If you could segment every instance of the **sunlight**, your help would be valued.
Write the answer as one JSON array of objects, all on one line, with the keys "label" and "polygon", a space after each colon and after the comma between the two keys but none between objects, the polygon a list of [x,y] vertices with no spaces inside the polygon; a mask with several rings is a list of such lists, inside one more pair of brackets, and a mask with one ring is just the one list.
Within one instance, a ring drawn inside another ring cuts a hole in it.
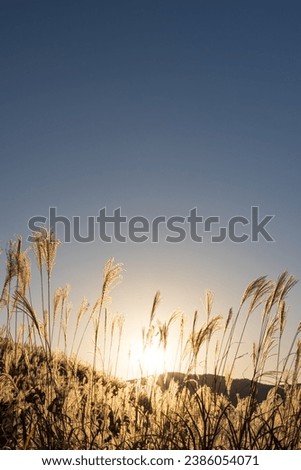
[{"label": "sunlight", "polygon": [[131,350],[131,354],[130,365],[131,373],[136,376],[141,376],[158,375],[165,372],[166,369],[165,356],[163,349],[157,344],[152,344],[144,348],[141,344],[135,344]]}]

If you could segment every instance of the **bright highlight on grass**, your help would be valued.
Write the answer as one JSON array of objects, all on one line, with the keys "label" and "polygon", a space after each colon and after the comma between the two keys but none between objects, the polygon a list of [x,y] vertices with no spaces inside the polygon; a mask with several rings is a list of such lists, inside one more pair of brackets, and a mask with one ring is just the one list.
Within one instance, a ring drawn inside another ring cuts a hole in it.
[{"label": "bright highlight on grass", "polygon": [[[49,233],[46,238],[36,237],[33,246],[34,257],[39,275],[40,286],[34,297],[40,296],[40,303],[34,306],[31,279],[31,264],[28,250],[23,251],[21,238],[10,242],[7,252],[6,270],[1,296],[1,309],[3,324],[0,334],[0,448],[5,449],[252,449],[301,449],[301,345],[299,324],[289,346],[283,344],[287,317],[286,297],[297,282],[295,277],[285,272],[274,281],[263,276],[250,283],[244,292],[237,311],[230,309],[226,319],[212,313],[213,297],[209,290],[206,297],[204,319],[197,310],[189,323],[180,312],[174,312],[164,323],[156,316],[161,294],[156,293],[141,334],[141,343],[134,345],[129,360],[135,359],[139,373],[136,379],[127,381],[117,378],[117,374],[124,323],[122,315],[109,313],[109,300],[112,290],[121,279],[122,265],[111,259],[105,264],[101,286],[97,300],[93,306],[84,298],[77,315],[73,332],[69,325],[71,312],[68,286],[52,290],[52,278],[59,242]],[[252,373],[249,381],[237,381],[234,375],[236,364],[240,357],[250,318],[255,313],[260,320],[257,339],[250,354]],[[90,334],[93,351],[91,365],[83,364],[79,355],[83,341]],[[209,356],[214,351],[213,370],[209,372]],[[173,368],[170,368],[170,352],[173,357]],[[271,386],[264,384],[268,376]],[[199,375],[200,362],[204,373]]]}]

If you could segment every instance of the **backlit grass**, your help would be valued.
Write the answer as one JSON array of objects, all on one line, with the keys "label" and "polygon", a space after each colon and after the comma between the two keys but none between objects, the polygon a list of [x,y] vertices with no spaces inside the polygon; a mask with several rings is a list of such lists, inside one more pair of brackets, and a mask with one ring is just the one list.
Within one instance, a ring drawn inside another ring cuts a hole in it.
[{"label": "backlit grass", "polygon": [[[142,343],[141,358],[155,346],[161,349],[163,363],[170,344],[170,332],[177,324],[177,362],[174,370],[160,376],[148,375],[144,367],[146,362],[141,361],[141,371],[136,380],[124,381],[116,376],[125,319],[120,315],[111,315],[108,309],[108,299],[114,286],[121,280],[122,266],[110,258],[104,267],[102,285],[98,299],[91,307],[85,298],[78,311],[74,328],[70,331],[71,308],[68,299],[68,286],[52,291],[52,275],[59,243],[51,233],[44,238],[37,234],[32,250],[39,276],[39,305],[33,305],[30,252],[23,249],[20,237],[10,242],[6,255],[6,267],[1,297],[2,327],[0,337],[0,448],[5,449],[301,449],[301,388],[299,383],[301,358],[300,324],[289,346],[284,349],[283,340],[287,317],[286,297],[296,282],[295,277],[285,272],[274,281],[261,277],[248,285],[236,313],[231,308],[226,318],[212,314],[213,295],[207,292],[205,321],[201,321],[199,313],[195,312],[189,332],[185,333],[183,314],[173,313],[165,323],[157,319],[157,309],[161,294],[156,293],[146,324],[141,333]],[[255,310],[260,310],[259,339],[251,352],[252,370],[247,397],[234,393],[233,374],[248,328],[250,317]],[[78,354],[84,337],[92,326],[93,358],[90,366],[81,362]],[[264,381],[268,370],[272,385],[263,400],[259,395],[259,384]],[[215,351],[214,369],[209,376],[208,356],[213,347]],[[205,374],[202,380],[198,373],[200,354],[203,358]],[[272,362],[274,366],[272,372],[266,368]]]}]

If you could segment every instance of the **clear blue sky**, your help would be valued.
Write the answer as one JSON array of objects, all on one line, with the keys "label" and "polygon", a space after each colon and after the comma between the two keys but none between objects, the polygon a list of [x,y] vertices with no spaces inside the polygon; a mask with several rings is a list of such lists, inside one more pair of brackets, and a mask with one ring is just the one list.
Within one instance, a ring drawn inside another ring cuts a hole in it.
[{"label": "clear blue sky", "polygon": [[[188,240],[180,244],[120,243],[105,244],[98,239],[89,244],[72,243],[60,248],[54,280],[55,284],[71,283],[75,310],[83,294],[92,302],[97,298],[103,263],[110,255],[125,264],[124,283],[116,289],[112,309],[126,314],[131,328],[145,324],[154,292],[159,288],[163,294],[162,315],[180,307],[190,317],[196,307],[202,309],[201,299],[207,287],[215,292],[218,313],[226,314],[229,307],[237,305],[245,285],[255,277],[266,274],[274,278],[286,269],[300,278],[300,212],[301,32],[300,27],[301,7],[298,1],[257,0],[246,2],[236,0],[176,1],[85,1],[71,0],[34,1],[0,0],[0,77],[1,225],[0,240],[2,248],[15,233],[28,237],[27,220],[34,215],[47,216],[49,207],[56,207],[60,215],[82,217],[84,231],[86,216],[96,216],[103,206],[110,212],[119,206],[125,216],[142,215],[150,219],[160,215],[186,217],[191,208],[196,207],[201,216],[220,216],[224,223],[234,215],[249,217],[251,206],[259,206],[261,215],[276,215],[268,226],[275,243],[268,243],[261,238],[258,242],[211,244],[207,237],[202,245]],[[291,296],[290,324],[293,332],[300,319],[300,288],[298,284]]]}]

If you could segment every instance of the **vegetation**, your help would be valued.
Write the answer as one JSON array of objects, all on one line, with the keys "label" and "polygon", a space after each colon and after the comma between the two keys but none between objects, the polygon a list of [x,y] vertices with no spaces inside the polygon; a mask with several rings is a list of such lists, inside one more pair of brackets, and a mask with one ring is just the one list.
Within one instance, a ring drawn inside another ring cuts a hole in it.
[{"label": "vegetation", "polygon": [[[10,242],[6,255],[7,260],[1,297],[2,326],[0,337],[0,448],[5,449],[292,449],[301,449],[301,388],[299,383],[301,358],[300,324],[283,358],[283,337],[287,315],[286,296],[297,280],[285,271],[275,282],[261,276],[248,286],[243,295],[237,312],[230,311],[226,319],[212,314],[213,295],[207,293],[205,322],[201,324],[198,312],[195,312],[189,334],[184,336],[184,318],[178,314],[172,314],[169,320],[162,324],[156,317],[160,294],[155,295],[147,327],[142,330],[144,349],[148,348],[157,337],[165,353],[168,349],[170,326],[178,322],[178,352],[186,368],[178,381],[176,373],[155,377],[143,377],[143,369],[140,379],[125,382],[115,377],[119,356],[123,325],[122,317],[108,315],[107,302],[111,290],[121,277],[122,266],[109,259],[104,268],[102,288],[96,304],[91,308],[85,298],[80,306],[72,338],[70,334],[70,307],[67,287],[52,291],[51,278],[59,243],[51,233],[44,237],[36,233],[33,249],[40,281],[40,308],[33,306],[31,287],[31,268],[28,250],[23,250],[20,237]],[[259,342],[253,345],[253,363],[248,395],[233,400],[233,373],[248,327],[250,316],[256,309],[262,309]],[[197,371],[200,354],[205,358],[205,373],[208,366],[208,355],[218,330],[222,338],[215,346],[215,362],[210,384],[200,381]],[[90,366],[81,363],[78,352],[87,328],[93,324],[93,360]],[[258,400],[258,385],[267,376],[267,366],[273,360],[272,386],[264,400]],[[99,356],[103,365],[100,371],[97,367]],[[64,346],[58,351],[57,344]]]}]

